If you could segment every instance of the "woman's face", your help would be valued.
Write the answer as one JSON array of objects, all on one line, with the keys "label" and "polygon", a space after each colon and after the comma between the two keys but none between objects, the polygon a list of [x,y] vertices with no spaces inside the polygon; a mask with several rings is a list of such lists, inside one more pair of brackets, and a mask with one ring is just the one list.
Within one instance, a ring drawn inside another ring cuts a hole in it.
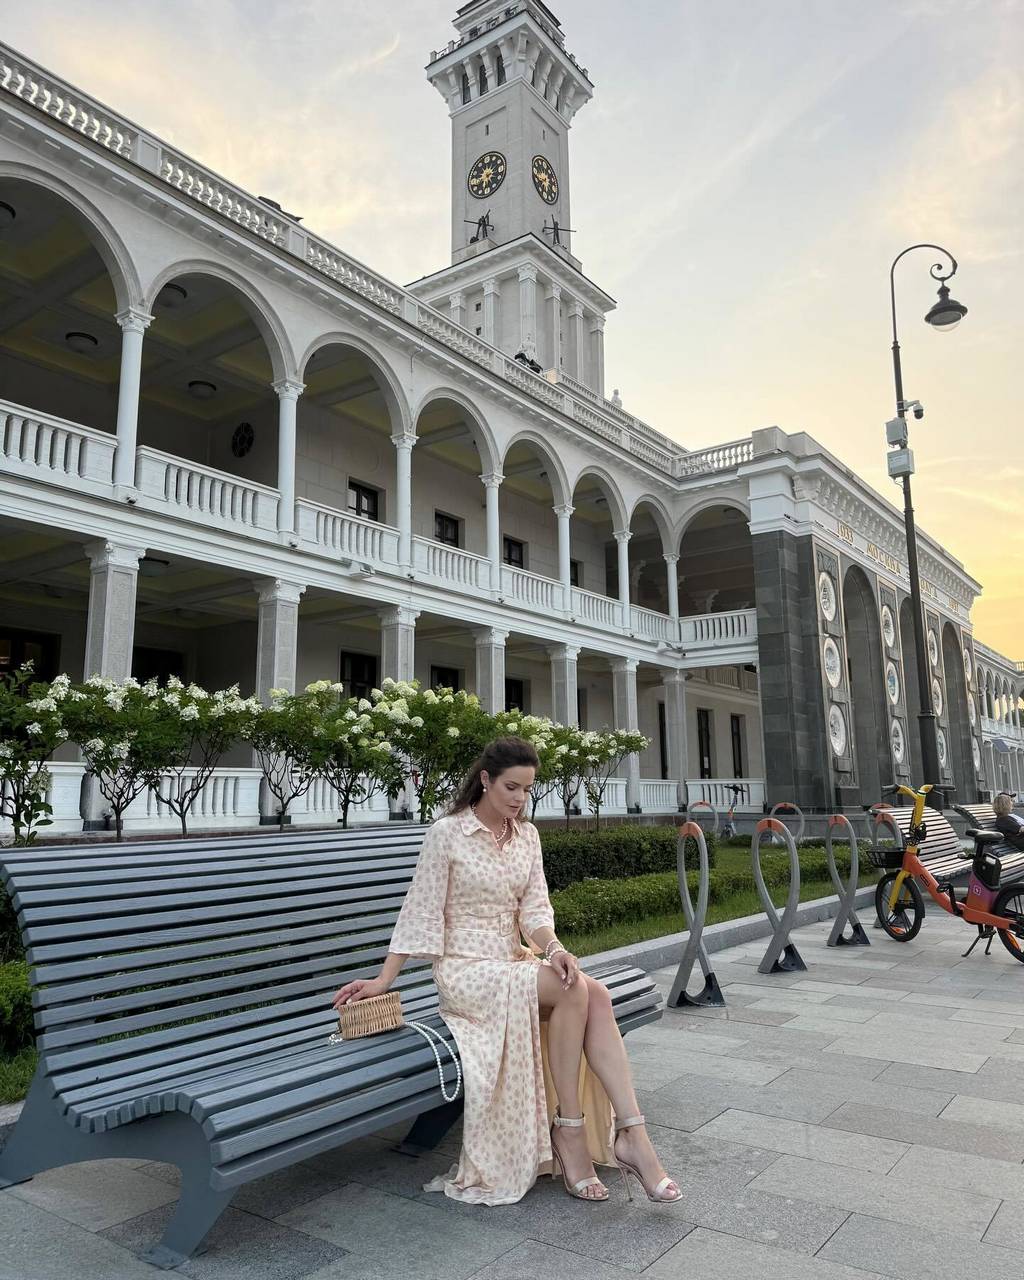
[{"label": "woman's face", "polygon": [[481,781],[486,790],[486,796],[495,810],[503,816],[516,817],[526,805],[535,776],[535,769],[531,766],[513,766],[492,777],[487,771],[481,771]]}]

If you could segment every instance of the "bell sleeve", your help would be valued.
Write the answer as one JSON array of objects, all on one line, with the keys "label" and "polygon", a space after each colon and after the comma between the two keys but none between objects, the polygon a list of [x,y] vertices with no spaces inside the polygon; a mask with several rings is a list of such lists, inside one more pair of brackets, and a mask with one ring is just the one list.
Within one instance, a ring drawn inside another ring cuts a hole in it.
[{"label": "bell sleeve", "polygon": [[404,900],[389,945],[389,952],[417,957],[431,958],[443,956],[445,927],[444,912],[447,897],[449,867],[446,841],[436,825],[427,830],[416,865],[412,882]]},{"label": "bell sleeve", "polygon": [[531,938],[534,931],[545,926],[554,929],[554,913],[550,901],[546,879],[544,874],[540,838],[536,828],[531,825],[528,829],[533,832],[534,852],[527,884],[519,905],[520,924],[523,932]]}]

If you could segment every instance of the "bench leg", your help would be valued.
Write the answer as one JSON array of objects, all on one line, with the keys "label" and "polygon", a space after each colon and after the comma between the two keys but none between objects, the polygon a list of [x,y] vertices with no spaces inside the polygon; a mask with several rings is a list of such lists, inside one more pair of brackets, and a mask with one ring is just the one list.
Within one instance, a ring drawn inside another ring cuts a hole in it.
[{"label": "bench leg", "polygon": [[182,1169],[182,1188],[178,1203],[159,1243],[142,1253],[140,1257],[158,1268],[167,1270],[183,1265],[195,1252],[201,1252],[200,1245],[231,1200],[235,1189],[217,1190],[209,1185],[209,1166]]},{"label": "bench leg", "polygon": [[112,1153],[103,1151],[93,1135],[83,1133],[63,1119],[41,1067],[38,1066],[21,1113],[0,1155],[0,1189],[31,1180],[35,1174],[71,1163],[101,1158]]},{"label": "bench leg", "polygon": [[435,1149],[440,1142],[460,1117],[463,1110],[463,1101],[461,1098],[453,1102],[444,1104],[417,1117],[404,1140],[394,1148],[397,1152],[416,1157],[423,1152]]}]

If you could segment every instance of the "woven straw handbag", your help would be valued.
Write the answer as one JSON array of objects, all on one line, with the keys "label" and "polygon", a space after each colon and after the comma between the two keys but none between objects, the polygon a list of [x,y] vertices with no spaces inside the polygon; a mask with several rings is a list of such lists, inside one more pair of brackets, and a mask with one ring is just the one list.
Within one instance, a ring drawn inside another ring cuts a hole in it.
[{"label": "woven straw handbag", "polygon": [[[427,1042],[433,1053],[437,1067],[441,1092],[445,1102],[454,1102],[459,1096],[462,1085],[461,1063],[453,1048],[436,1029],[417,1021],[404,1022],[400,993],[392,990],[380,995],[349,1003],[340,1012],[338,1030],[330,1035],[328,1043],[333,1044],[394,1030],[407,1026],[418,1032]],[[446,1087],[439,1046],[446,1050],[455,1068],[456,1080],[454,1091],[450,1093]]]}]

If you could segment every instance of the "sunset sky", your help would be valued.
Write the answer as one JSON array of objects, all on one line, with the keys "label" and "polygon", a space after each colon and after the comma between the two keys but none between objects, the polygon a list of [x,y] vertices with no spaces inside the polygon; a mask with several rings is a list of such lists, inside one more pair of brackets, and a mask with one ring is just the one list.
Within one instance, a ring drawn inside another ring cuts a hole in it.
[{"label": "sunset sky", "polygon": [[[1024,457],[1019,369],[1024,351],[1022,245],[1024,184],[1024,0],[549,0],[572,50],[596,83],[595,99],[576,116],[571,136],[574,245],[588,275],[619,300],[606,331],[608,391],[620,387],[625,407],[691,449],[739,437],[767,424],[808,431],[894,501],[900,496],[885,474],[884,420],[893,415],[887,268],[898,251],[919,240],[945,244],[961,263],[951,289],[970,313],[955,334],[938,335],[920,321],[936,296],[924,251],[904,258],[896,276],[906,392],[925,403],[926,418],[912,426],[917,517],[985,586],[973,615],[978,638],[1014,658],[1024,658]],[[43,6],[0,0],[2,39],[241,185],[303,215],[304,224],[402,284],[449,262],[450,135],[446,106],[422,74],[430,51],[449,40],[455,0],[132,0],[51,0]]]}]

